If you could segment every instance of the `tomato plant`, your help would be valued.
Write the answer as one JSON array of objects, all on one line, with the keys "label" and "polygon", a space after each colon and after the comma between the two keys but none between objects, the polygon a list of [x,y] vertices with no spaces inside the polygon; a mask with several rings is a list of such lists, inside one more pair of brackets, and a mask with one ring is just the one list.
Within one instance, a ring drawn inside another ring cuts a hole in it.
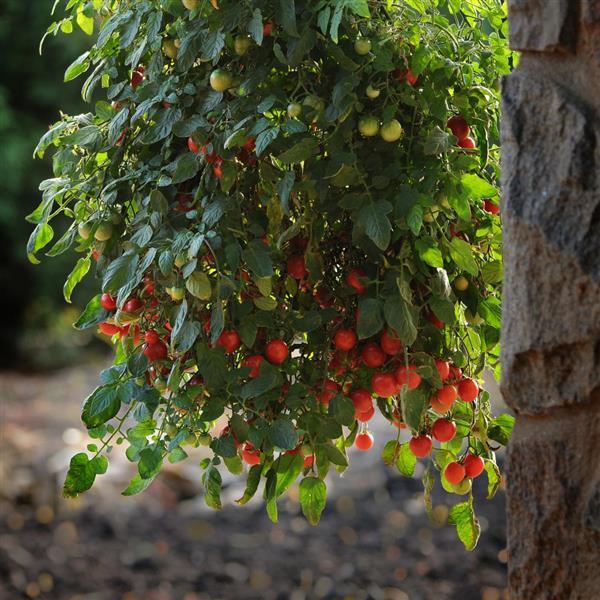
[{"label": "tomato plant", "polygon": [[262,481],[268,516],[277,521],[277,499],[299,477],[301,509],[312,524],[318,521],[325,505],[327,472],[347,469],[352,446],[367,452],[375,441],[367,426],[377,410],[391,425],[383,459],[413,477],[417,456],[425,459],[424,479],[426,504],[436,479],[449,493],[470,495],[451,510],[450,518],[468,549],[476,544],[478,532],[469,477],[486,470],[491,496],[500,482],[494,452],[507,441],[513,424],[510,416],[493,417],[487,393],[477,384],[485,367],[498,369],[502,269],[500,217],[498,213],[498,78],[509,71],[512,57],[506,47],[506,16],[500,2],[323,0],[148,0],[136,2],[70,0],[65,19],[51,26],[49,35],[77,24],[89,33],[99,24],[96,42],[66,70],[67,82],[90,71],[83,87],[84,100],[102,94],[90,113],[62,117],[38,143],[37,155],[54,148],[54,178],[42,183],[43,202],[29,218],[36,226],[27,248],[31,260],[54,239],[53,218],[61,214],[72,223],[47,253],[52,256],[73,249],[81,254],[63,289],[67,300],[84,276],[96,276],[99,291],[75,324],[78,329],[100,327],[115,345],[115,364],[101,374],[101,384],[83,403],[82,418],[95,442],[73,458],[63,489],[68,497],[86,491],[107,468],[110,447],[123,442],[138,471],[124,495],[139,493],[151,483],[164,462],[185,460],[187,446],[209,445],[212,454],[201,463],[207,505],[219,508],[223,468],[241,476],[244,462],[250,466],[242,505],[254,495]]}]

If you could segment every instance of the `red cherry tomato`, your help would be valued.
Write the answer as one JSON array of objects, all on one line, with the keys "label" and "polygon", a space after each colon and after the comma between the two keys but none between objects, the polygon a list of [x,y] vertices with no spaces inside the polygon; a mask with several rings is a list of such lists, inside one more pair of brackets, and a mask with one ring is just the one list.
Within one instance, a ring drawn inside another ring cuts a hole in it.
[{"label": "red cherry tomato", "polygon": [[363,348],[361,352],[361,358],[365,365],[370,368],[379,368],[386,362],[386,355],[379,345],[374,342],[368,342]]},{"label": "red cherry tomato", "polygon": [[250,369],[250,375],[249,373],[250,378],[257,378],[260,372],[260,367],[264,360],[263,356],[257,355],[252,355],[243,360],[242,365]]},{"label": "red cherry tomato", "polygon": [[440,389],[436,392],[435,396],[438,403],[446,407],[447,409],[451,407],[457,398],[458,396],[457,388],[453,385],[447,384]]},{"label": "red cherry tomato", "polygon": [[120,333],[121,329],[119,326],[109,323],[104,322],[99,324],[99,330],[104,334],[110,336],[117,334],[115,333]]},{"label": "red cherry tomato", "polygon": [[260,455],[260,451],[256,449],[250,444],[247,442],[241,452],[242,458],[246,464],[253,466],[261,463]]},{"label": "red cherry tomato", "polygon": [[459,141],[468,137],[470,133],[470,128],[465,118],[459,115],[455,115],[448,120],[447,125],[447,129],[448,127]]},{"label": "red cherry tomato", "polygon": [[372,405],[371,408],[367,411],[363,412],[359,412],[355,411],[355,417],[357,421],[365,423],[371,420],[373,417],[375,413],[375,409]]},{"label": "red cherry tomato", "polygon": [[357,435],[355,441],[355,447],[362,451],[367,451],[371,449],[374,443],[374,439],[372,435],[368,432],[364,432]]},{"label": "red cherry tomato", "polygon": [[485,467],[485,463],[481,457],[473,454],[468,454],[465,459],[464,464],[466,476],[471,478],[475,478],[482,474]]},{"label": "red cherry tomato", "polygon": [[455,437],[456,433],[456,427],[455,423],[447,419],[442,418],[435,421],[432,427],[432,435],[437,441],[442,442],[449,442]]},{"label": "red cherry tomato", "polygon": [[237,331],[233,330],[223,331],[219,337],[217,341],[217,345],[223,347],[226,353],[230,354],[233,353],[239,349],[241,345],[241,340],[239,335]]},{"label": "red cherry tomato", "polygon": [[366,290],[366,286],[363,280],[367,274],[362,269],[356,268],[348,272],[346,279],[346,283],[355,290],[357,294],[363,294]]},{"label": "red cherry tomato", "polygon": [[126,313],[135,313],[142,309],[143,305],[144,305],[142,301],[136,298],[128,300],[124,305],[122,310]]},{"label": "red cherry tomato", "polygon": [[150,344],[150,345],[158,343],[160,340],[160,338],[158,334],[155,330],[148,330],[144,335],[144,339],[146,343]]},{"label": "red cherry tomato", "polygon": [[440,359],[435,359],[435,364],[440,377],[442,381],[444,381],[449,378],[450,374],[450,366],[448,362]]},{"label": "red cherry tomato", "polygon": [[144,344],[143,348],[143,352],[146,357],[152,362],[159,360],[165,360],[168,356],[168,351],[167,347],[165,343],[161,341],[151,344]]},{"label": "red cherry tomato", "polygon": [[445,467],[444,472],[444,476],[448,483],[453,485],[457,485],[461,483],[465,478],[466,473],[464,466],[457,462],[451,462]]},{"label": "red cherry tomato", "polygon": [[320,403],[325,405],[329,405],[330,401],[340,392],[341,387],[334,381],[330,379],[324,379],[320,384],[319,389],[316,395],[317,399]]},{"label": "red cherry tomato", "polygon": [[428,456],[431,451],[432,447],[432,442],[431,438],[427,435],[422,435],[415,437],[411,438],[409,444],[409,448],[415,457],[422,458]]},{"label": "red cherry tomato", "polygon": [[467,137],[463,139],[460,139],[458,142],[459,147],[466,149],[475,149],[476,147],[476,141],[471,137]]},{"label": "red cherry tomato", "polygon": [[363,388],[360,388],[355,390],[350,394],[350,398],[354,405],[356,411],[361,413],[368,412],[373,406],[373,399],[371,393],[367,390]]},{"label": "red cherry tomato", "polygon": [[338,350],[347,351],[351,350],[355,346],[357,342],[357,337],[355,332],[349,329],[341,329],[336,332],[334,339],[334,345]]},{"label": "red cherry tomato", "polygon": [[383,373],[379,372],[374,374],[371,381],[371,390],[377,395],[384,398],[392,397],[398,393],[398,385],[393,373]]},{"label": "red cherry tomato", "polygon": [[417,371],[417,367],[414,365],[409,365],[408,369],[404,366],[399,367],[395,373],[395,377],[398,385],[403,386],[407,385],[409,390],[413,390],[417,388],[421,384],[422,379]]},{"label": "red cherry tomato", "polygon": [[200,151],[200,144],[197,144],[191,136],[190,136],[187,141],[188,149],[193,153],[199,153]]},{"label": "red cherry tomato", "polygon": [[391,356],[397,355],[402,349],[402,343],[398,337],[390,330],[385,330],[381,336],[380,340],[380,344],[383,351],[387,354]]},{"label": "red cherry tomato", "polygon": [[304,469],[308,469],[311,468],[314,462],[314,456],[312,453],[311,455],[305,456],[304,459]]},{"label": "red cherry tomato", "polygon": [[476,382],[472,379],[467,378],[463,380],[458,383],[458,395],[460,399],[466,402],[473,402],[478,397],[479,393],[479,388]]},{"label": "red cherry tomato", "polygon": [[282,340],[272,340],[267,344],[266,348],[265,353],[267,360],[273,364],[278,365],[282,364],[286,359],[289,353],[288,345]]},{"label": "red cherry tomato", "polygon": [[497,215],[500,213],[500,209],[499,205],[494,203],[491,200],[487,199],[483,201],[483,209],[487,212],[493,215]]},{"label": "red cherry tomato", "polygon": [[141,84],[144,79],[145,75],[145,68],[142,66],[138,66],[133,72],[131,78],[131,86],[134,90]]},{"label": "red cherry tomato", "polygon": [[104,309],[108,311],[112,311],[116,310],[117,306],[116,298],[115,298],[108,293],[104,293],[101,297],[101,305]]},{"label": "red cherry tomato", "polygon": [[300,280],[304,278],[309,274],[306,267],[305,258],[303,255],[295,255],[288,258],[287,265],[287,271],[288,275],[294,279]]}]

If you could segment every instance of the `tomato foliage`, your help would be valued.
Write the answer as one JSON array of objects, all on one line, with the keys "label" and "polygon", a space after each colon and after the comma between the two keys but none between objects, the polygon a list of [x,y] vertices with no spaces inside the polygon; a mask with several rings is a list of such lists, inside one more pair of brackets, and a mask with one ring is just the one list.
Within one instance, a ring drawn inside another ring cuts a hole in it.
[{"label": "tomato foliage", "polygon": [[347,469],[351,445],[366,452],[374,443],[367,426],[376,409],[389,423],[391,433],[382,458],[406,476],[413,476],[418,456],[427,459],[423,477],[427,507],[436,480],[450,493],[468,495],[449,512],[462,543],[472,549],[479,534],[468,472],[477,477],[485,468],[492,496],[500,480],[494,452],[508,441],[513,419],[492,416],[488,394],[477,385],[485,368],[498,369],[502,269],[500,217],[498,213],[498,78],[509,71],[512,58],[506,46],[506,16],[499,0],[448,1],[286,0],[146,0],[135,2],[69,0],[65,19],[51,26],[49,35],[79,26],[90,34],[99,26],[95,43],[66,70],[66,82],[89,72],[83,87],[84,100],[102,94],[91,113],[62,117],[38,143],[37,155],[54,148],[54,178],[42,183],[43,202],[29,218],[36,226],[27,248],[31,260],[55,238],[51,219],[62,214],[72,223],[46,254],[53,256],[74,248],[81,255],[63,288],[67,301],[83,277],[96,277],[99,290],[75,325],[79,329],[97,327],[115,343],[115,364],[101,374],[101,385],[83,402],[82,417],[95,443],[73,458],[63,490],[68,497],[87,490],[107,468],[111,445],[125,443],[138,472],[123,494],[137,494],[150,484],[164,462],[185,460],[190,446],[210,445],[210,455],[201,462],[206,504],[219,509],[223,468],[241,476],[248,463],[247,488],[239,504],[247,503],[261,485],[269,516],[277,521],[277,499],[300,477],[300,505],[309,522],[317,523],[325,505],[327,471]]}]

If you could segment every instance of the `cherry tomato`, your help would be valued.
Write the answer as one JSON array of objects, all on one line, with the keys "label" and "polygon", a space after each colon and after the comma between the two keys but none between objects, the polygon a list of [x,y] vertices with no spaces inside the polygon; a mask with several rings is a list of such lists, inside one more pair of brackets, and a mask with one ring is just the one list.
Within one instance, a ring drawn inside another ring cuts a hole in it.
[{"label": "cherry tomato", "polygon": [[283,363],[286,359],[289,353],[288,345],[282,340],[276,340],[272,340],[268,343],[266,347],[265,352],[266,357],[269,362],[275,365],[279,365]]},{"label": "cherry tomato", "polygon": [[374,439],[372,435],[368,432],[364,432],[357,435],[355,441],[355,447],[362,451],[367,451],[371,449],[374,443]]},{"label": "cherry tomato", "polygon": [[432,439],[427,435],[421,435],[411,438],[409,444],[409,448],[413,454],[417,457],[422,458],[428,456],[431,451],[432,447]]}]

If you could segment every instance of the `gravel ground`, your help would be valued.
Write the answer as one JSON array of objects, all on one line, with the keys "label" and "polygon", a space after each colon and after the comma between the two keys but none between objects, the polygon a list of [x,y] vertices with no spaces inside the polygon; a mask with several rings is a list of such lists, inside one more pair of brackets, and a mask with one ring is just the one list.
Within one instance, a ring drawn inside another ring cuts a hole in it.
[{"label": "gravel ground", "polygon": [[[440,493],[434,500],[437,523],[431,523],[423,511],[420,481],[404,479],[382,464],[377,451],[353,456],[351,467],[343,477],[331,477],[328,506],[318,527],[310,527],[300,514],[295,489],[280,502],[280,523],[271,525],[259,500],[245,507],[234,507],[233,500],[241,495],[240,481],[225,478],[224,509],[218,513],[206,509],[199,493],[200,470],[195,459],[168,468],[143,495],[127,499],[119,495],[133,471],[122,455],[113,456],[108,474],[100,478],[94,490],[76,501],[61,499],[58,491],[70,455],[86,446],[78,416],[81,400],[96,383],[98,364],[44,376],[0,375],[0,600],[35,598],[54,600],[155,600],[322,599],[427,600],[431,599],[498,600],[505,598],[506,572],[504,497],[502,490],[492,502],[484,500],[483,484],[475,489],[482,532],[480,543],[475,552],[465,553],[451,526],[444,524],[450,498]],[[386,423],[376,422],[373,431],[380,448],[391,437]]]}]

